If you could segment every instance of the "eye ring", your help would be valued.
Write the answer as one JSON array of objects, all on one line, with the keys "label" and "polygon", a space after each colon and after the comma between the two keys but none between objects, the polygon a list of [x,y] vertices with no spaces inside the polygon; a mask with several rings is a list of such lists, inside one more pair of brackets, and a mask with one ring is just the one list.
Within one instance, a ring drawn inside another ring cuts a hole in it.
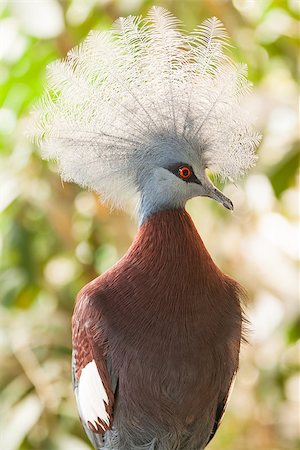
[{"label": "eye ring", "polygon": [[191,177],[192,173],[191,169],[190,168],[186,166],[181,166],[183,167],[180,167],[178,171],[179,173],[180,178],[184,179],[185,180],[189,179]]}]

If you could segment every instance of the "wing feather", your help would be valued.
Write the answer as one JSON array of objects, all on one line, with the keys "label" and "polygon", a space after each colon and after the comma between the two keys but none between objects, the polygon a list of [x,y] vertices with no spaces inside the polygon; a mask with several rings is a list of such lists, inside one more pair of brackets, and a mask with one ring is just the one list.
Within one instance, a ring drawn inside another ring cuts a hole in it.
[{"label": "wing feather", "polygon": [[85,430],[93,445],[99,444],[99,439],[94,437],[94,434],[104,435],[107,430],[111,429],[113,417],[113,409],[117,384],[117,377],[114,373],[109,356],[105,354],[104,345],[101,338],[101,313],[99,309],[93,301],[85,296],[81,296],[77,301],[73,317],[72,329],[73,339],[73,383],[79,414]]}]

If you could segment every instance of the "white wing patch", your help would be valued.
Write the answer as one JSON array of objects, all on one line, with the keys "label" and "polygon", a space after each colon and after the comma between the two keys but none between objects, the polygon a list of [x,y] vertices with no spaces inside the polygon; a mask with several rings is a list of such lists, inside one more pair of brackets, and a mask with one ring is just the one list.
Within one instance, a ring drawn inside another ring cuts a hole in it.
[{"label": "white wing patch", "polygon": [[81,417],[87,425],[91,424],[97,431],[105,431],[106,427],[103,423],[110,425],[110,419],[106,409],[109,402],[108,396],[100,376],[94,360],[85,366],[81,372],[78,385],[77,396],[78,407],[79,407]]}]

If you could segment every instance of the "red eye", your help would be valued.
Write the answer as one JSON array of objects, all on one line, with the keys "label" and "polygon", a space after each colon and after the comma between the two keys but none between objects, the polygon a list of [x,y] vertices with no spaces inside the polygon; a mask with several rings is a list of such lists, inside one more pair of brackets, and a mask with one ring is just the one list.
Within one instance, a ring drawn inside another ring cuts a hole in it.
[{"label": "red eye", "polygon": [[179,175],[182,179],[186,179],[190,178],[190,177],[192,173],[190,168],[185,166],[184,166],[180,168],[179,169]]}]

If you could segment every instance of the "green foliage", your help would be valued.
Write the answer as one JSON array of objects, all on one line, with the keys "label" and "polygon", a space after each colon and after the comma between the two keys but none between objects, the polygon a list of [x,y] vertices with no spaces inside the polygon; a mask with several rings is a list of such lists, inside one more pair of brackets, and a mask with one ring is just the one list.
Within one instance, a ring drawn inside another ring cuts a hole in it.
[{"label": "green foliage", "polygon": [[[153,3],[149,0],[130,2],[124,0],[103,2],[75,0],[60,2],[1,2],[0,9],[0,180],[1,185],[0,208],[1,288],[0,305],[0,448],[7,450],[85,450],[90,448],[78,419],[71,386],[71,352],[70,323],[75,296],[82,287],[113,264],[127,249],[135,232],[136,224],[124,214],[108,211],[92,193],[82,191],[74,185],[62,184],[53,165],[44,163],[25,137],[29,112],[43,90],[46,66],[84,38],[90,29],[108,28],[117,16],[129,14],[144,14]],[[193,1],[154,2],[173,10],[190,29],[207,17],[216,15],[224,22],[236,46],[232,50],[236,59],[249,65],[249,76],[255,86],[254,100],[249,103],[249,111],[258,117],[258,126],[265,136],[260,149],[258,164],[241,187],[227,186],[224,192],[231,197],[237,210],[232,216],[207,199],[193,200],[188,206],[209,250],[223,270],[241,282],[249,293],[248,315],[251,321],[250,345],[244,347],[237,384],[222,426],[209,448],[229,450],[291,450],[299,447],[297,428],[299,385],[298,349],[300,334],[300,322],[297,304],[297,218],[298,136],[296,103],[297,89],[297,53],[299,44],[297,0],[258,1],[238,0],[231,2],[219,0],[197,2]]]}]

